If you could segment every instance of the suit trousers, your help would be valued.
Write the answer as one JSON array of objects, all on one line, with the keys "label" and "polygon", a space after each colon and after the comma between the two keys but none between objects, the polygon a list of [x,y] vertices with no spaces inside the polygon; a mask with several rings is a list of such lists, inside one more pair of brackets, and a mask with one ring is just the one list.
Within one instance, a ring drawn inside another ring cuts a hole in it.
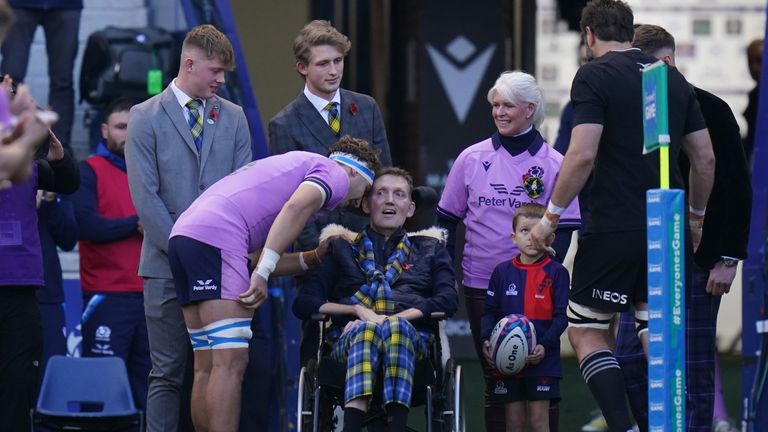
[{"label": "suit trousers", "polygon": [[148,432],[176,432],[179,428],[179,415],[182,398],[182,392],[185,376],[185,369],[190,349],[189,337],[183,317],[181,308],[176,299],[176,292],[173,279],[144,278],[144,304],[152,367],[149,377],[146,418]]},{"label": "suit trousers", "polygon": [[15,23],[4,39],[2,46],[2,74],[9,74],[15,82],[23,81],[27,73],[31,46],[37,26],[42,26],[45,33],[48,62],[49,84],[48,104],[59,116],[58,122],[51,128],[65,147],[69,148],[71,140],[71,132],[74,115],[74,99],[73,70],[78,48],[78,38],[81,9],[40,9],[14,8]]}]

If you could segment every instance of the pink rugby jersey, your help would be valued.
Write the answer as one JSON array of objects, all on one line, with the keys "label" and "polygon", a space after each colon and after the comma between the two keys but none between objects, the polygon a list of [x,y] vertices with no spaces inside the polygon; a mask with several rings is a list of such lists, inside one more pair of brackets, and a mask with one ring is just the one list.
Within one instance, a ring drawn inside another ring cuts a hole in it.
[{"label": "pink rugby jersey", "polygon": [[[437,210],[444,215],[457,221],[463,221],[466,228],[462,265],[464,286],[480,289],[487,289],[490,277],[495,267],[501,262],[510,260],[520,252],[510,239],[513,214],[524,203],[537,203],[547,206],[564,157],[544,142],[538,133],[531,146],[519,155],[513,156],[501,146],[500,142],[490,138],[466,148],[455,161],[448,176]],[[574,199],[561,217],[560,227],[580,226],[579,200]]]},{"label": "pink rugby jersey", "polygon": [[217,182],[202,194],[179,218],[173,227],[170,237],[184,235],[223,250],[241,253],[251,252],[263,246],[272,224],[283,206],[302,183],[310,182],[325,191],[325,200],[321,209],[313,217],[333,209],[345,198],[349,187],[349,177],[342,166],[324,156],[308,152],[294,151],[252,162]]}]

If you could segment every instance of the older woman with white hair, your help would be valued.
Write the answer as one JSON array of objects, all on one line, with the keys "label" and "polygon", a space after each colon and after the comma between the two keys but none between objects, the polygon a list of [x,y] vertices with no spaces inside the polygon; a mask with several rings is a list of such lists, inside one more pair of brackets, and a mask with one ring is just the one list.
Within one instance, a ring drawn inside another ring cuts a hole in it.
[{"label": "older woman with white hair", "polygon": [[[483,359],[480,337],[480,318],[484,310],[489,279],[495,267],[500,263],[513,258],[519,251],[509,238],[514,213],[523,203],[547,204],[564,157],[546,143],[536,127],[544,118],[542,92],[533,76],[522,71],[508,71],[501,74],[487,96],[497,131],[490,137],[463,150],[456,159],[451,169],[437,209],[439,223],[453,234],[459,221],[465,224],[465,239],[462,262],[464,294],[467,313],[478,357]],[[491,366],[482,362],[486,385],[485,400],[486,431],[505,431],[504,404],[499,395],[509,395],[518,389],[499,388]],[[579,204],[575,199],[562,216],[556,241],[552,246],[556,253],[555,259],[561,261],[569,246],[572,232],[580,226]],[[454,252],[455,235],[449,235],[449,251]],[[544,340],[545,345],[559,343],[559,339]],[[557,430],[557,422],[550,421],[551,430]],[[516,295],[516,288],[510,287],[510,295]],[[564,310],[554,310],[554,314],[565,314]]]}]

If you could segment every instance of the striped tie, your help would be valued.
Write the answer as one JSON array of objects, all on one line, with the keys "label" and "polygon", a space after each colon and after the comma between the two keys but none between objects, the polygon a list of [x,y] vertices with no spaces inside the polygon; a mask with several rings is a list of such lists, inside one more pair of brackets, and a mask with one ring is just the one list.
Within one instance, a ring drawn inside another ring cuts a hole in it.
[{"label": "striped tie", "polygon": [[189,118],[188,120],[192,135],[198,152],[201,151],[203,139],[203,126],[202,117],[198,109],[202,104],[202,100],[198,99],[191,99],[186,104],[186,106],[189,110]]},{"label": "striped tie", "polygon": [[328,111],[328,122],[331,129],[335,135],[339,135],[340,129],[340,120],[337,102],[330,102],[323,108]]}]

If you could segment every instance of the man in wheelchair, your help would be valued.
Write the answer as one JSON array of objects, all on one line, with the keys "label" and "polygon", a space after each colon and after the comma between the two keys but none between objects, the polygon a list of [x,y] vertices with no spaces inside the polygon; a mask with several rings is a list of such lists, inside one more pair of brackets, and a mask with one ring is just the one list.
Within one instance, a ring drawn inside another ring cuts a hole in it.
[{"label": "man in wheelchair", "polygon": [[327,340],[331,343],[330,357],[347,365],[344,392],[344,431],[359,431],[363,428],[374,390],[374,380],[379,372],[383,380],[381,402],[391,431],[405,431],[411,400],[415,362],[429,355],[429,347],[436,337],[434,322],[428,318],[436,311],[450,317],[457,309],[458,303],[453,266],[445,244],[445,230],[434,228],[408,234],[403,227],[406,219],[414,214],[415,206],[411,196],[413,185],[411,176],[404,169],[388,167],[379,172],[368,195],[362,200],[362,208],[370,217],[370,224],[361,233],[353,233],[340,226],[328,226],[320,237],[339,236],[332,243],[320,267],[308,275],[303,288],[293,306],[294,315],[305,320],[317,312],[332,316]]}]

